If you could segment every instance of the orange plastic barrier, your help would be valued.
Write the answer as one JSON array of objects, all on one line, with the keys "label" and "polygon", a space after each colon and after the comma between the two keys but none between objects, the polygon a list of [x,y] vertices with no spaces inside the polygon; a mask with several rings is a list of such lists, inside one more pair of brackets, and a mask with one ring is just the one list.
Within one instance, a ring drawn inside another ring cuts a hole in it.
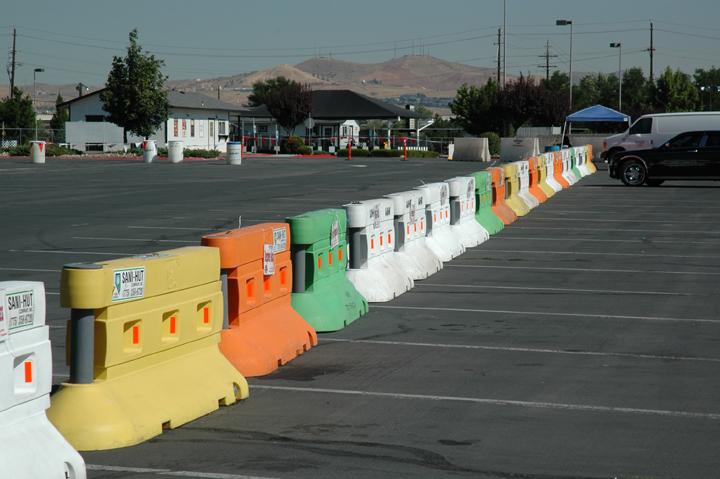
[{"label": "orange plastic barrier", "polygon": [[571,186],[566,179],[562,175],[564,169],[563,164],[563,160],[562,151],[554,151],[553,154],[554,168],[554,172],[553,176],[556,181],[564,188],[568,188]]},{"label": "orange plastic barrier", "polygon": [[517,220],[517,215],[505,202],[506,193],[505,190],[505,176],[504,169],[500,167],[490,167],[485,170],[488,171],[492,174],[492,186],[493,194],[491,210],[502,220],[504,225],[508,225]]},{"label": "orange plastic barrier", "polygon": [[597,169],[593,161],[593,149],[591,144],[587,144],[586,146],[585,144],[586,154],[586,165],[590,170],[593,173],[597,172]]},{"label": "orange plastic barrier", "polygon": [[530,178],[529,191],[540,203],[544,203],[547,199],[547,196],[538,185],[539,176],[538,167],[538,161],[536,157],[531,157],[533,158],[522,159],[529,164],[529,174]]},{"label": "orange plastic barrier", "polygon": [[227,274],[228,327],[222,331],[220,349],[225,356],[243,375],[248,377],[265,375],[298,356],[311,347],[317,345],[317,333],[291,306],[292,272],[289,225],[285,223],[266,223],[202,237],[202,245],[220,248],[221,267]]}]

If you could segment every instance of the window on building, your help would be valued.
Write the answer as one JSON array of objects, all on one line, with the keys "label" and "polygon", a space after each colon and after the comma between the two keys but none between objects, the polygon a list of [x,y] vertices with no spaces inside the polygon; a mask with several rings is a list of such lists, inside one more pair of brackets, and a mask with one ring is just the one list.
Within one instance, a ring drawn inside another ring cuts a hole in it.
[{"label": "window on building", "polygon": [[103,115],[86,115],[86,122],[104,122],[105,120],[105,116]]},{"label": "window on building", "polygon": [[219,121],[218,124],[218,135],[226,135],[226,122],[222,121]]}]

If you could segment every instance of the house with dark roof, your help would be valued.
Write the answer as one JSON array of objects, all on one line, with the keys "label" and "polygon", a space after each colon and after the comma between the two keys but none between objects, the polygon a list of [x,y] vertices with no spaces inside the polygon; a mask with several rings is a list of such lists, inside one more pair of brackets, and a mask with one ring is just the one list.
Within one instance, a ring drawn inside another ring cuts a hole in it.
[{"label": "house with dark roof", "polygon": [[[166,147],[169,141],[182,141],[185,148],[202,149],[215,149],[224,152],[230,139],[230,126],[246,108],[230,104],[200,93],[175,91],[167,91],[170,107],[169,118],[150,139],[156,140],[159,147]],[[65,102],[59,106],[68,109],[69,120],[66,124],[66,140],[73,148],[83,151],[93,150],[100,151],[110,151],[123,149],[123,129],[107,121],[108,113],[103,110],[100,95],[105,89],[101,89],[86,95]],[[128,143],[142,143],[143,138],[128,134]]]},{"label": "house with dark roof", "polygon": [[[368,142],[368,138],[360,138],[360,121],[387,120],[389,124],[388,135],[393,123],[403,120],[423,120],[431,117],[348,90],[313,90],[313,109],[309,119],[295,129],[295,134],[305,138],[307,143],[315,149],[346,148],[350,138],[356,146]],[[267,149],[285,134],[264,105],[248,109],[240,113],[240,128],[250,148]]]}]

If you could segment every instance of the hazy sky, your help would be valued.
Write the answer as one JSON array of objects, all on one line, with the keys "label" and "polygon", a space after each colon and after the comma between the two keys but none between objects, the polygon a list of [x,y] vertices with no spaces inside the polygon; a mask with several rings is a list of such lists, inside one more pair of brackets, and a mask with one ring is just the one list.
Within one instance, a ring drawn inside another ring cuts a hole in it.
[{"label": "hazy sky", "polygon": [[[295,65],[315,56],[326,56],[350,62],[377,63],[416,52],[478,67],[496,68],[497,33],[503,22],[503,0],[364,0],[355,2],[315,0],[218,1],[152,0],[81,0],[7,1],[0,10],[0,44],[7,56],[11,50],[13,27],[17,28],[17,60],[23,64],[16,72],[16,84],[33,84],[33,68],[44,68],[46,72],[37,74],[38,83],[67,84],[81,82],[95,86],[104,85],[114,55],[124,56],[130,30],[137,27],[142,47],[165,61],[164,73],[172,79],[211,78],[261,70],[280,64]],[[693,74],[695,69],[720,65],[720,0],[555,0],[507,0],[507,74],[529,73],[544,76],[546,40],[550,42],[551,63],[567,73],[570,47],[570,26],[556,26],[556,19],[568,19],[574,22],[573,68],[574,72],[617,72],[619,50],[608,47],[611,42],[622,42],[622,69],[638,66],[649,74],[650,21],[654,22],[655,77],[668,66]],[[10,85],[7,74],[2,84]]]}]

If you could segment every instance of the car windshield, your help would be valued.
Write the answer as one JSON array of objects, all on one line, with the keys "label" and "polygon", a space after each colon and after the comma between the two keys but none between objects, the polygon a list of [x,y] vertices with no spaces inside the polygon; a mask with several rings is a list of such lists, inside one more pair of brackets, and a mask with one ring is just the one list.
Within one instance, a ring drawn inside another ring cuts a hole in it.
[{"label": "car windshield", "polygon": [[697,148],[700,144],[703,137],[703,133],[688,133],[686,134],[682,134],[670,140],[668,144],[670,148]]}]

